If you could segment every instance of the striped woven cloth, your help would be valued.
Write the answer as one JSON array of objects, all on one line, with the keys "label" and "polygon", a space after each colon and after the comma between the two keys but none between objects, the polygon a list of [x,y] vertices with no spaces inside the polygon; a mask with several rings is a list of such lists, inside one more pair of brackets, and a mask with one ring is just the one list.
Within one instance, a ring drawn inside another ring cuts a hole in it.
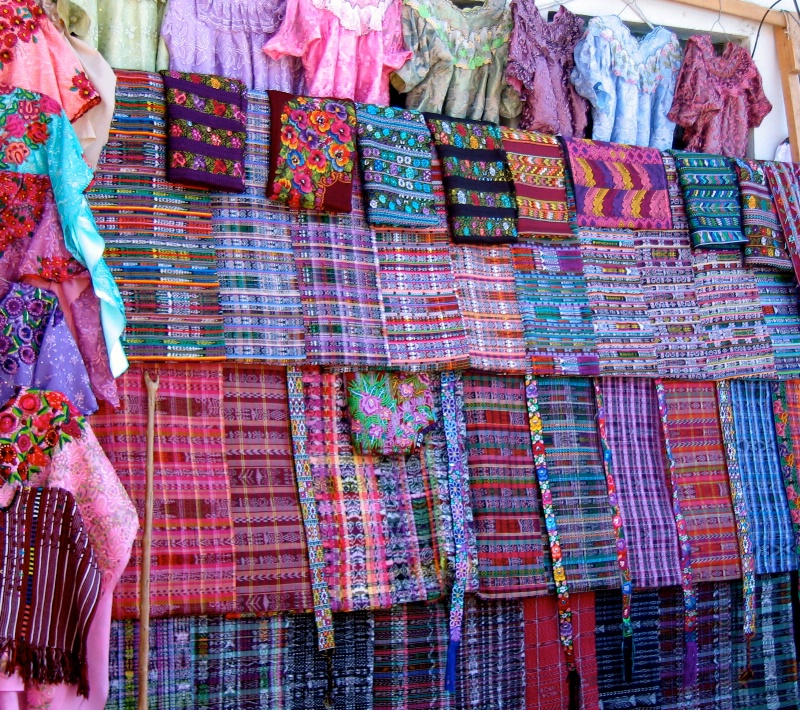
[{"label": "striped woven cloth", "polygon": [[504,146],[514,182],[519,215],[518,232],[521,238],[547,237],[554,239],[571,239],[573,234],[570,222],[566,190],[567,174],[565,161],[561,145],[557,137],[535,132],[503,127],[502,132]]},{"label": "striped woven cloth", "polygon": [[738,677],[747,666],[748,650],[742,631],[743,598],[740,584],[733,584],[733,659],[732,668],[733,710],[769,710],[773,708],[800,708],[797,678],[797,653],[795,644],[793,610],[793,583],[789,575],[765,575],[757,578],[756,588],[757,610],[757,633],[750,646],[750,666],[754,677],[746,683],[735,682]]},{"label": "striped woven cloth", "polygon": [[225,352],[229,358],[246,358],[278,364],[301,361],[305,358],[303,316],[296,270],[292,253],[291,226],[297,214],[283,205],[266,199],[264,187],[267,181],[270,143],[270,116],[267,92],[250,91],[248,95],[248,117],[245,159],[245,178],[246,190],[244,194],[216,193],[211,194],[212,221],[221,308],[224,320]]},{"label": "striped woven cloth", "polygon": [[334,366],[385,367],[390,364],[380,292],[378,260],[373,233],[366,224],[361,199],[361,186],[358,171],[353,172],[353,212],[346,214],[330,214],[302,210],[292,224],[292,241],[304,314],[306,358],[309,364]]},{"label": "striped woven cloth", "polygon": [[538,396],[553,506],[556,515],[564,566],[571,593],[620,587],[620,580],[601,447],[596,428],[596,411],[593,385],[588,379],[546,378],[538,380]]},{"label": "striped woven cloth", "polygon": [[630,708],[660,708],[662,700],[660,671],[661,661],[659,630],[660,607],[659,594],[657,590],[647,590],[634,593],[631,614],[635,631],[634,671],[631,682],[627,683],[623,680],[622,632],[620,619],[621,593],[610,591],[596,592],[595,600],[596,634],[595,638],[600,706],[605,710],[626,710]]},{"label": "striped woven cloth", "polygon": [[662,152],[661,156],[664,166],[667,179],[667,184],[673,225],[672,230],[688,231],[689,225],[681,186],[675,159],[670,152]]},{"label": "striped woven cloth", "polygon": [[378,286],[385,316],[385,327],[390,366],[407,370],[463,368],[469,364],[469,352],[467,336],[459,309],[450,258],[450,243],[447,229],[441,229],[374,232],[378,266]]},{"label": "striped woven cloth", "polygon": [[683,702],[685,645],[684,626],[684,602],[682,590],[678,587],[664,587],[659,590],[659,633],[661,710],[686,710]]},{"label": "striped woven cloth", "polygon": [[[557,601],[554,596],[525,599],[523,603],[525,626],[525,668],[526,710],[563,710],[568,707],[569,697],[567,681],[567,668],[560,640]],[[581,681],[581,710],[592,710],[598,707],[599,698],[597,676],[598,672],[595,642],[595,599],[592,593],[570,594],[574,644],[576,662]],[[559,518],[559,533],[561,528],[561,518]]]},{"label": "striped woven cloth", "polygon": [[782,474],[774,424],[772,396],[768,382],[735,380],[731,385],[736,444],[753,542],[757,574],[788,572],[798,568],[794,534]]},{"label": "striped woven cloth", "polygon": [[547,537],[542,512],[542,503],[536,478],[528,419],[524,378],[469,372],[464,377],[464,408],[471,497],[474,514],[479,564],[479,595],[488,598],[512,598],[547,592],[549,582],[552,587]]},{"label": "striped woven cloth", "polygon": [[432,605],[412,604],[395,607],[391,610],[374,612],[374,635],[373,710],[450,710],[453,706],[454,697],[444,691],[444,672],[446,663],[448,640],[447,611],[442,603]]},{"label": "striped woven cloth", "polygon": [[581,250],[578,246],[559,246],[520,244],[512,247],[514,275],[528,354],[532,361],[533,372],[537,375],[599,375],[599,363],[587,294]]},{"label": "striped woven cloth", "polygon": [[756,284],[766,327],[772,346],[775,365],[775,375],[782,378],[800,377],[800,292],[794,272],[754,269],[750,271]]},{"label": "striped woven cloth", "polygon": [[522,602],[517,600],[482,601],[471,597],[465,602],[464,627],[458,661],[457,689],[455,706],[460,710],[485,710],[489,708],[506,708],[510,710],[525,710],[525,621]]},{"label": "striped woven cloth", "polygon": [[313,607],[307,551],[293,465],[286,374],[284,370],[256,365],[235,364],[224,367],[224,390],[225,454],[230,485],[236,566],[237,607],[239,612],[264,613],[281,611],[304,612]]},{"label": "striped woven cloth", "polygon": [[706,379],[716,379],[752,375],[768,375],[774,372],[775,367],[773,349],[765,322],[758,291],[753,273],[743,268],[741,253],[710,250],[696,250],[693,255],[695,278],[695,288],[706,351]]},{"label": "striped woven cloth", "polygon": [[681,508],[692,546],[691,555],[693,580],[700,582],[739,579],[741,574],[736,524],[731,497],[714,383],[708,382],[663,381],[667,409],[667,433],[674,463],[674,476],[677,483]]},{"label": "striped woven cloth", "polygon": [[224,358],[223,325],[216,272],[216,258],[212,233],[210,192],[176,185],[166,181],[166,136],[163,80],[159,74],[119,71],[117,75],[116,105],[108,143],[102,154],[93,184],[87,194],[100,233],[106,242],[105,258],[119,286],[126,308],[128,324],[122,340],[129,358],[188,359]]},{"label": "striped woven cloth", "polygon": [[632,378],[605,378],[601,384],[606,410],[606,432],[612,455],[612,464],[627,542],[634,585],[638,588],[653,588],[680,585],[681,581],[677,534],[667,482],[667,465],[655,387],[652,381]]},{"label": "striped woven cloth", "polygon": [[453,245],[451,249],[452,266],[460,311],[467,332],[470,368],[502,373],[523,373],[526,368],[526,347],[512,264],[510,248],[506,246],[481,246]]},{"label": "striped woven cloth", "polygon": [[700,377],[704,374],[705,357],[700,314],[696,299],[693,265],[689,232],[684,230],[666,231],[638,231],[636,235],[641,283],[645,304],[655,340],[656,364],[659,375],[663,377],[687,378]]},{"label": "striped woven cloth", "polygon": [[750,267],[762,267],[792,271],[793,267],[772,196],[772,191],[763,167],[759,162],[752,160],[734,159],[733,163],[738,179],[740,189],[743,232],[749,242],[744,248],[744,264]]},{"label": "striped woven cloth", "polygon": [[[255,710],[286,707],[284,662],[287,628],[291,618],[275,616],[259,619],[226,619],[222,617],[193,616],[153,619],[150,628],[148,707],[152,710],[220,710],[234,707],[238,710]],[[111,633],[110,656],[110,692],[106,710],[130,710],[137,707],[138,689],[139,623],[132,620],[113,622]]]},{"label": "striped woven cloth", "polygon": [[786,243],[787,252],[792,262],[795,274],[800,279],[800,175],[795,164],[775,161],[761,163],[769,183],[781,227]]},{"label": "striped woven cloth", "polygon": [[[151,584],[151,617],[189,614],[236,612],[236,571],[231,514],[231,496],[226,465],[223,415],[223,380],[221,364],[205,363],[175,363],[146,369],[160,380],[155,409],[154,468],[154,506]],[[144,365],[133,367],[117,380],[121,402],[119,411],[104,406],[92,419],[93,430],[143,519],[145,506],[147,421],[147,394],[143,378]],[[116,618],[138,617],[140,602],[141,539],[134,541],[131,561],[115,591],[114,613]]]},{"label": "striped woven cloth", "polygon": [[579,233],[586,283],[586,289],[600,364],[600,374],[607,376],[619,375],[654,376],[657,371],[655,334],[648,311],[649,301],[643,292],[640,255],[634,233],[630,231],[603,231],[582,229]]}]

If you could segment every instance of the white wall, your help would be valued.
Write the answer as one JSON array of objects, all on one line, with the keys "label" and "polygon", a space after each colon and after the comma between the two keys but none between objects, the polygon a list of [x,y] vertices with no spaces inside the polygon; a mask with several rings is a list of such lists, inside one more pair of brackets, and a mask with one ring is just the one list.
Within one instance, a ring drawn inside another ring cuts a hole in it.
[{"label": "white wall", "polygon": [[[759,24],[723,14],[720,19],[722,27],[716,23],[719,13],[691,7],[667,0],[638,0],[638,6],[651,24],[701,33],[713,32],[715,41],[725,40],[725,33],[737,39],[744,39],[743,45],[750,49]],[[787,137],[788,133],[783,97],[772,26],[765,24],[762,29],[755,56],[756,63],[762,75],[765,93],[773,105],[773,110],[753,133],[750,151],[753,157],[760,159],[771,159],[778,144]],[[575,14],[593,15],[621,13],[621,18],[625,21],[641,24],[643,20],[622,0],[567,0],[563,3]],[[554,0],[537,0],[537,5],[544,10],[555,6]],[[791,0],[783,0],[775,9],[788,9],[794,5]],[[771,0],[755,0],[758,4],[769,7]]]}]

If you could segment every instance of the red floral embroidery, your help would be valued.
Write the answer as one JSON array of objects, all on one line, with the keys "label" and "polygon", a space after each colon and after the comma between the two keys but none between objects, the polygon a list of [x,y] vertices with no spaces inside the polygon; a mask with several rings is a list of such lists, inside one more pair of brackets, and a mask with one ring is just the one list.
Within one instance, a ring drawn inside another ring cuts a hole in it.
[{"label": "red floral embroidery", "polygon": [[30,237],[41,219],[49,182],[48,177],[31,174],[0,172],[0,256],[14,240]]},{"label": "red floral embroidery", "polygon": [[88,102],[100,101],[100,96],[93,85],[84,72],[75,70],[76,72],[72,79],[72,86],[69,91],[77,92],[82,98]]},{"label": "red floral embroidery", "polygon": [[6,0],[0,7],[0,52],[0,64],[9,64],[14,58],[13,49],[20,42],[26,43],[32,41],[41,24],[44,15],[43,11],[34,0]]}]

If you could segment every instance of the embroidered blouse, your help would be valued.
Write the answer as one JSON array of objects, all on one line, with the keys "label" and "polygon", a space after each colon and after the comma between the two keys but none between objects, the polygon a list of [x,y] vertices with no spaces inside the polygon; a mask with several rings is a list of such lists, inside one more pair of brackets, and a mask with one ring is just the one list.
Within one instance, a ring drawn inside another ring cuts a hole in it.
[{"label": "embroidered blouse", "polygon": [[79,142],[63,111],[54,100],[44,95],[18,88],[0,87],[0,126],[4,130],[0,143],[0,169],[26,174],[49,176],[64,235],[64,241],[72,256],[87,269],[91,277],[94,291],[100,300],[101,319],[112,373],[116,377],[127,369],[127,362],[120,339],[126,323],[123,303],[114,279],[102,256],[105,244],[99,234],[84,192],[92,179],[92,172],[83,159]]},{"label": "embroidered blouse", "polygon": [[674,125],[666,116],[672,104],[676,78],[681,62],[681,48],[676,34],[658,26],[640,41],[634,38],[627,26],[615,15],[591,18],[584,37],[575,47],[575,68],[572,73],[572,80],[578,93],[587,99],[592,106],[593,126],[592,138],[597,140],[665,149],[672,148]]},{"label": "embroidered blouse", "polygon": [[514,28],[511,39],[507,72],[508,81],[520,94],[524,104],[520,128],[550,134],[559,134],[565,137],[583,138],[587,125],[588,103],[575,89],[569,78],[574,67],[574,50],[584,31],[584,20],[561,6],[550,23],[545,20],[533,0],[513,0]]},{"label": "embroidered blouse", "polygon": [[391,77],[396,89],[407,94],[406,107],[428,112],[445,114],[452,117],[499,122],[500,116],[513,118],[519,115],[521,107],[517,93],[506,83],[505,74],[509,51],[509,43],[513,24],[512,13],[505,0],[486,0],[481,6],[470,9],[461,9],[448,0],[403,0],[403,33],[405,44],[413,53],[411,59]]},{"label": "embroidered blouse", "polygon": [[350,99],[365,103],[389,105],[389,75],[402,66],[412,54],[403,47],[400,0],[287,0],[285,17],[277,34],[264,45],[264,52],[275,61],[287,56],[301,57],[304,72],[305,92],[308,96]]},{"label": "embroidered blouse", "polygon": [[97,48],[113,68],[150,72],[166,68],[166,62],[159,61],[159,31],[167,3],[163,0],[81,0],[87,4],[96,5],[98,36]]},{"label": "embroidered blouse", "polygon": [[711,153],[741,158],[745,157],[749,129],[759,126],[772,107],[763,90],[761,76],[747,49],[729,42],[722,55],[717,55],[710,38],[704,34],[688,39],[684,61],[679,74],[669,118],[685,128],[686,150]]}]

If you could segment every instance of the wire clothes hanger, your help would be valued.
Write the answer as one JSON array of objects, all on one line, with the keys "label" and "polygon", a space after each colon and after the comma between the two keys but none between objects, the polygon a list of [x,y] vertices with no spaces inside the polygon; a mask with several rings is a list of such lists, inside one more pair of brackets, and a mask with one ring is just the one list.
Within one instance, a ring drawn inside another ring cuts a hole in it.
[{"label": "wire clothes hanger", "polygon": [[719,9],[718,14],[716,19],[709,30],[709,34],[713,33],[715,27],[718,26],[722,32],[725,36],[727,42],[731,43],[732,41],[731,37],[727,32],[721,21],[721,17],[723,10],[722,0],[719,0]]},{"label": "wire clothes hanger", "polygon": [[651,30],[655,29],[654,25],[649,21],[639,6],[637,0],[622,0],[624,7],[617,14],[618,18],[626,9],[630,9],[635,12],[638,16]]}]

